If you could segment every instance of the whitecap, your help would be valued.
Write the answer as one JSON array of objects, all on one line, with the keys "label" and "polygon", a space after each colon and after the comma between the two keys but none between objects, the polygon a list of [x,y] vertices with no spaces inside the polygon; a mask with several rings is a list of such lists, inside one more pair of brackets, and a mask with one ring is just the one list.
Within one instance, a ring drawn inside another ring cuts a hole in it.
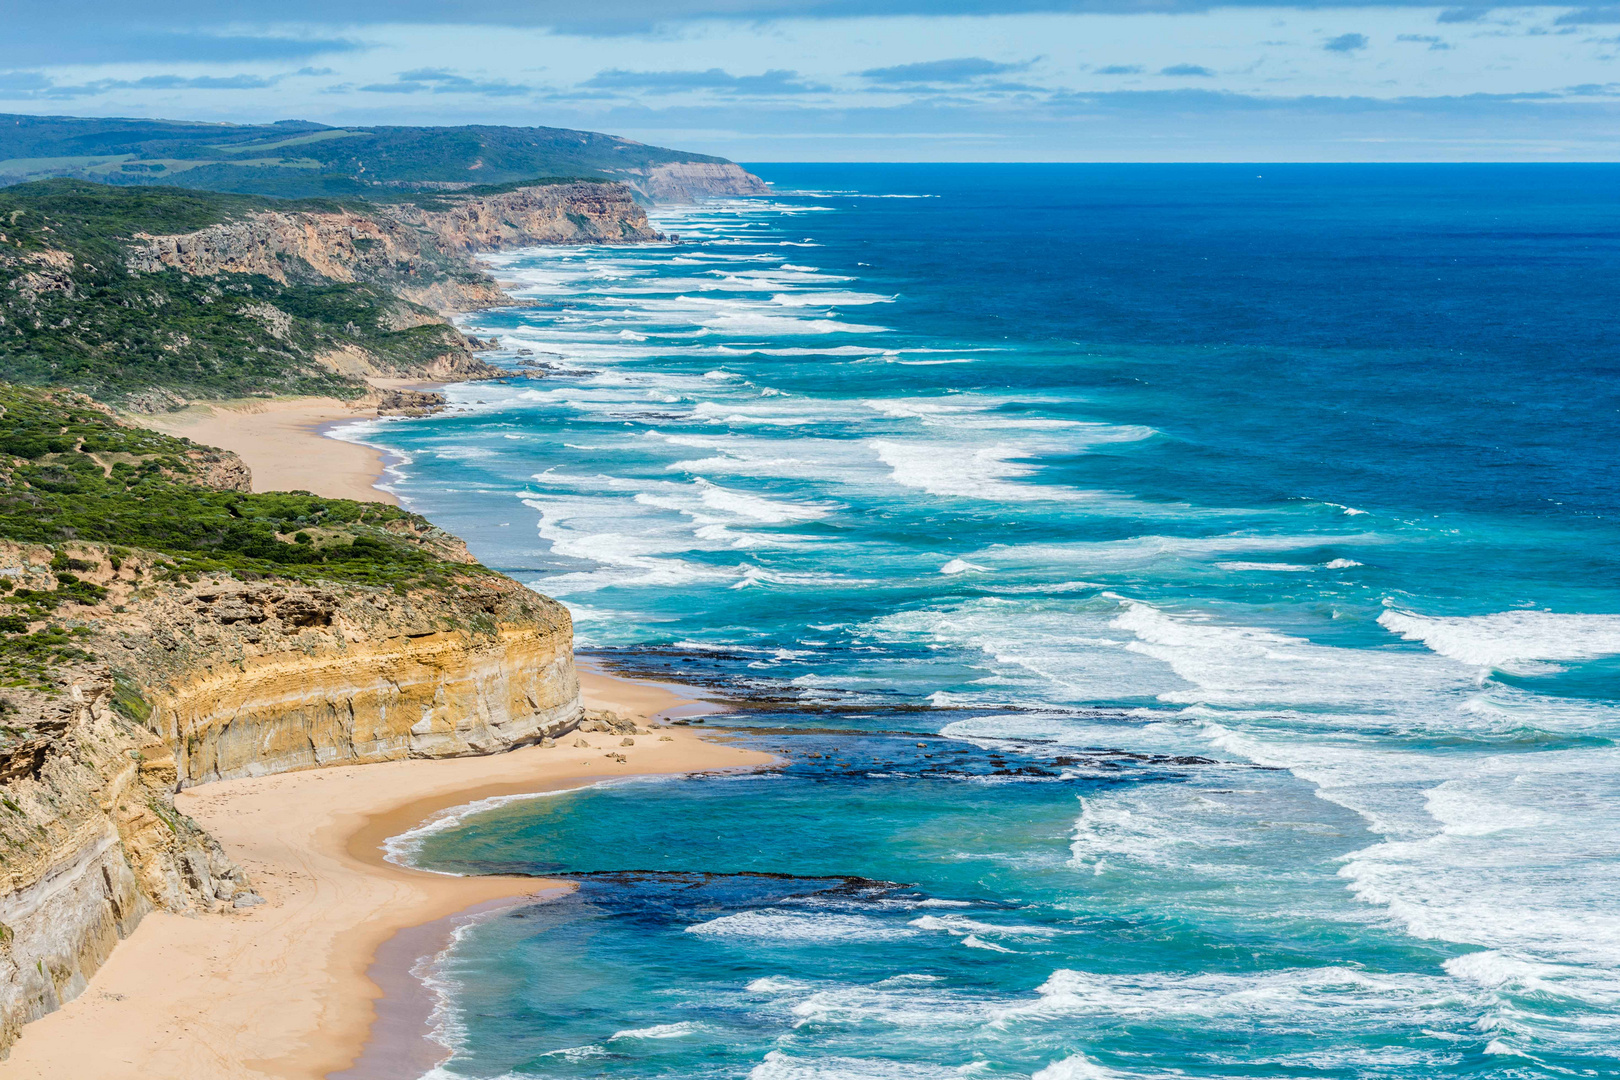
[{"label": "whitecap", "polygon": [[1543,661],[1580,661],[1620,654],[1620,615],[1567,613],[1531,610],[1509,611],[1485,615],[1456,617],[1425,616],[1388,606],[1377,620],[1383,627],[1409,641],[1419,641],[1438,654],[1469,665],[1491,668],[1505,668]]},{"label": "whitecap", "polygon": [[703,1026],[697,1022],[684,1021],[673,1023],[656,1025],[644,1028],[623,1030],[612,1035],[609,1040],[652,1039],[656,1040],[678,1038],[697,1033],[703,1030]]},{"label": "whitecap", "polygon": [[823,913],[808,913],[759,910],[743,912],[688,926],[684,932],[694,935],[727,938],[746,938],[751,940],[829,944],[893,940],[916,936],[916,930],[864,916]]}]

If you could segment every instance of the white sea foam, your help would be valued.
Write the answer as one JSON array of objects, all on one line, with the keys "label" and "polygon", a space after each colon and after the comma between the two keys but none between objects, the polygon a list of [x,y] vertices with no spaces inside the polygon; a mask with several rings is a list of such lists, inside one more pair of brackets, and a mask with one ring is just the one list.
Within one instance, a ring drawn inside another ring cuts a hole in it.
[{"label": "white sea foam", "polygon": [[1040,500],[1066,497],[1067,492],[1008,482],[1035,474],[1035,467],[1018,460],[1028,457],[1028,450],[1014,445],[994,445],[967,451],[962,448],[929,443],[871,440],[870,444],[881,461],[890,467],[893,481],[901,486],[922,490],[934,496],[1012,501]]},{"label": "white sea foam", "polygon": [[777,523],[814,520],[826,516],[828,510],[827,506],[775,500],[722,487],[699,477],[695,481],[703,505],[711,509],[766,523]]},{"label": "white sea foam", "polygon": [[553,797],[570,793],[572,789],[490,797],[440,811],[412,829],[384,840],[383,847],[386,861],[401,866],[449,876],[461,875],[426,867],[417,866],[414,860],[429,837],[457,828],[471,818],[516,802]]},{"label": "white sea foam", "polygon": [[865,1058],[831,1057],[806,1058],[794,1057],[773,1049],[749,1072],[749,1080],[959,1080],[958,1070],[954,1067],[897,1061],[887,1058]]},{"label": "white sea foam", "polygon": [[953,558],[940,567],[939,574],[952,575],[968,572],[990,572],[988,567],[969,562],[959,558]]},{"label": "white sea foam", "polygon": [[610,1036],[608,1041],[625,1040],[659,1040],[677,1038],[699,1033],[704,1030],[703,1025],[695,1022],[684,1021],[675,1023],[655,1025],[645,1028],[622,1030]]},{"label": "white sea foam", "polygon": [[864,916],[811,912],[786,912],[767,909],[743,912],[688,926],[685,932],[696,935],[766,941],[829,944],[893,940],[916,936],[916,930]]},{"label": "white sea foam", "polygon": [[778,293],[772,297],[772,302],[780,306],[791,307],[837,307],[860,306],[894,302],[898,297],[891,295],[885,295],[852,291],[828,291],[824,292],[810,292]]},{"label": "white sea foam", "polygon": [[1508,668],[1531,661],[1580,661],[1620,654],[1620,614],[1575,614],[1533,610],[1513,611],[1469,617],[1428,617],[1389,607],[1377,619],[1380,624],[1408,641],[1420,641],[1435,652],[1468,665],[1491,668]]},{"label": "white sea foam", "polygon": [[1443,975],[1373,974],[1346,967],[1276,969],[1247,974],[1177,973],[1106,974],[1059,968],[1037,990],[1038,998],[1019,1002],[999,1010],[995,1023],[1000,1026],[1036,1017],[1050,1019],[1087,1016],[1193,1020],[1269,1016],[1318,1021],[1362,1019],[1367,1023],[1419,1015],[1427,1009],[1450,1014],[1460,1002],[1456,985]]},{"label": "white sea foam", "polygon": [[1056,1061],[1032,1074],[1031,1080],[1126,1080],[1141,1074],[1125,1073],[1104,1067],[1082,1054],[1074,1054]]},{"label": "white sea foam", "polygon": [[982,934],[996,936],[1030,937],[1045,938],[1054,936],[1058,931],[1052,928],[1032,925],[1020,925],[992,924],[957,915],[940,916],[928,915],[912,920],[909,925],[925,930],[945,932],[961,938],[971,934]]}]

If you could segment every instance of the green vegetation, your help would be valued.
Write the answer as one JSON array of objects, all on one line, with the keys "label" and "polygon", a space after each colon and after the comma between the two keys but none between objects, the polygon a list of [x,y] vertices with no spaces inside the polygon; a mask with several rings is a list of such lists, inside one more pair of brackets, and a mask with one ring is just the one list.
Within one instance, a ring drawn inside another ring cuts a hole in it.
[{"label": "green vegetation", "polygon": [[649,146],[605,134],[556,128],[484,126],[331,128],[298,120],[268,125],[223,125],[140,119],[45,117],[0,114],[0,183],[25,181],[45,176],[74,176],[121,184],[178,183],[189,187],[287,197],[369,195],[416,184],[462,184],[501,185],[537,177],[635,177],[658,165],[675,162],[720,162],[724,159]]},{"label": "green vegetation", "polygon": [[[0,385],[0,539],[53,545],[53,588],[16,587],[0,578],[0,685],[50,688],[50,667],[93,658],[78,643],[91,632],[83,627],[29,626],[102,603],[109,591],[81,576],[127,564],[136,548],[148,555],[147,581],[195,580],[203,573],[228,573],[247,581],[265,577],[386,586],[402,593],[414,588],[443,588],[470,577],[493,573],[479,566],[445,562],[423,540],[433,532],[424,519],[392,506],[324,498],[300,492],[253,494],[201,486],[201,470],[215,454],[185,440],[121,425],[85,397]],[[86,541],[104,545],[108,564],[68,553],[67,544]],[[139,715],[145,704],[132,688],[114,701],[126,715]]]},{"label": "green vegetation", "polygon": [[[126,672],[114,670],[113,675],[112,705],[120,714],[131,720],[144,724],[148,722],[154,709],[142,694],[139,687]],[[139,752],[131,752],[139,758]]]},{"label": "green vegetation", "polygon": [[95,655],[77,646],[77,642],[91,634],[84,626],[68,630],[58,626],[51,626],[31,633],[7,633],[0,637],[0,686],[21,687],[44,690],[55,689],[51,669],[65,664],[93,660]]},{"label": "green vegetation", "polygon": [[[128,400],[157,387],[188,398],[216,398],[268,393],[359,395],[364,385],[320,366],[315,356],[334,349],[357,348],[403,370],[418,367],[452,347],[456,332],[440,323],[391,330],[402,301],[380,286],[330,281],[291,261],[285,267],[287,284],[261,275],[237,274],[197,279],[174,270],[137,274],[126,267],[131,239],[139,234],[171,234],[192,231],[269,207],[289,208],[264,198],[167,188],[118,188],[75,180],[51,180],[0,189],[0,379],[32,385],[71,386],[108,400]],[[292,209],[336,210],[338,202],[304,202]]]},{"label": "green vegetation", "polygon": [[[0,467],[0,538],[57,545],[73,541],[90,541],[160,553],[157,575],[166,580],[207,572],[386,585],[445,582],[452,576],[481,570],[443,562],[414,537],[431,529],[426,520],[391,505],[325,498],[301,492],[253,494],[199,486],[198,447],[188,441],[119,424],[88,401],[0,385],[0,453],[12,459]],[[70,602],[95,603],[106,591],[79,578],[68,555],[61,552],[53,563],[55,590],[13,589],[0,602],[41,611]],[[301,544],[293,538],[302,530],[310,538]],[[80,570],[100,565],[78,561]]]}]

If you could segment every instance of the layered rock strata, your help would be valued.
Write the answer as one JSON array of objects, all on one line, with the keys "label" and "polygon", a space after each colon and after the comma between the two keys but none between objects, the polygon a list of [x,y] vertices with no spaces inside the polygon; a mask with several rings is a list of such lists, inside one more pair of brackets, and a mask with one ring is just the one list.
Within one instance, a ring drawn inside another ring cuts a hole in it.
[{"label": "layered rock strata", "polygon": [[[197,582],[153,583],[146,555],[74,545],[81,578],[108,589],[82,662],[62,676],[72,685],[67,695],[11,690],[0,708],[7,728],[31,733],[0,751],[0,1048],[11,1045],[22,1025],[71,999],[149,910],[233,913],[260,902],[246,876],[207,834],[173,808],[173,791],[202,782],[340,764],[491,753],[569,732],[583,717],[567,610],[508,579],[480,572],[449,586],[400,593],[391,589],[202,576]],[[23,586],[45,586],[51,548],[0,544],[0,561]],[[418,539],[445,557],[470,562],[459,542],[433,530]]]},{"label": "layered rock strata", "polygon": [[505,579],[490,577],[443,595],[428,591],[404,598],[385,590],[216,582],[153,598],[118,636],[146,680],[152,727],[173,751],[179,786],[329,765],[497,752],[567,731],[581,716],[578,682],[573,667],[571,625],[565,608]]},{"label": "layered rock strata", "polygon": [[23,745],[9,747],[0,766],[0,842],[4,855],[0,892],[0,1051],[13,1043],[23,1025],[78,995],[115,947],[154,907],[177,912],[233,910],[260,902],[243,873],[208,835],[174,808],[172,798],[176,776],[167,747],[141,724],[113,709],[114,680],[105,665],[93,665],[77,673],[70,701],[42,704],[52,715],[34,728],[43,733]]}]

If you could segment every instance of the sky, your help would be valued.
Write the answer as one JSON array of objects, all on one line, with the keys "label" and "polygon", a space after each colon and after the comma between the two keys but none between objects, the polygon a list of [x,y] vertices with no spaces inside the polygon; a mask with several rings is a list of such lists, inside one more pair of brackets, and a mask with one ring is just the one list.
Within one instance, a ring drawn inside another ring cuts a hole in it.
[{"label": "sky", "polygon": [[163,0],[0,0],[0,112],[261,122],[297,118],[331,124],[533,124],[590,129],[743,161],[1157,161],[1616,160],[1620,149],[1620,6],[1441,7],[1387,2],[1338,7],[1267,3],[1217,7],[1203,0],[434,0]]}]

